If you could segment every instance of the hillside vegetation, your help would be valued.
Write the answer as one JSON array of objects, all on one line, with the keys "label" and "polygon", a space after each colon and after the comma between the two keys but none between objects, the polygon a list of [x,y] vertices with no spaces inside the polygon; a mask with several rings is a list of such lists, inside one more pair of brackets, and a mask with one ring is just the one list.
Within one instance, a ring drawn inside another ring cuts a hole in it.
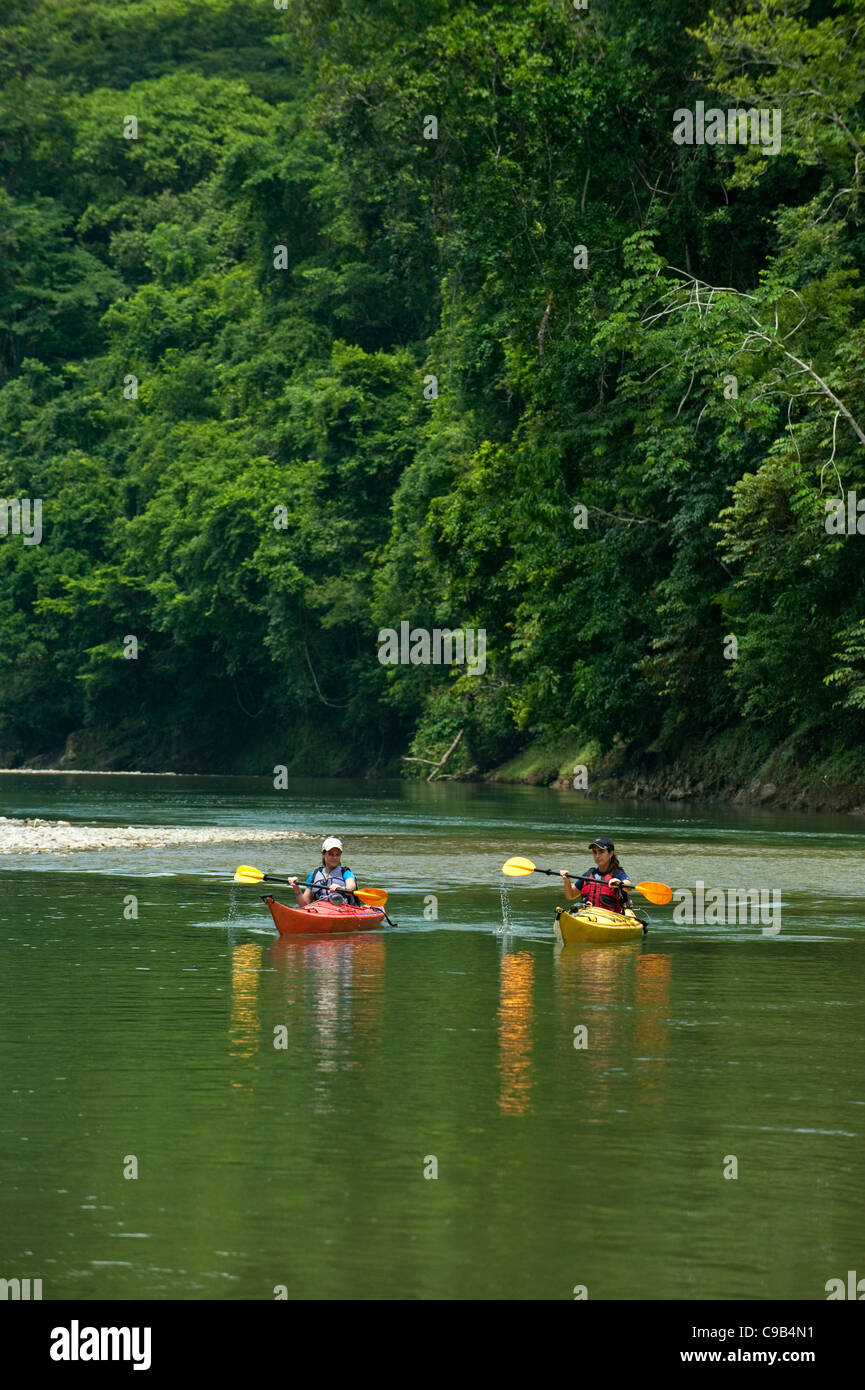
[{"label": "hillside vegetation", "polygon": [[[429,772],[401,755],[439,759],[463,730],[446,770],[484,772],[536,745],[662,762],[688,747],[751,748],[757,761],[782,748],[790,769],[861,758],[865,737],[865,439],[865,199],[865,2],[704,4],[702,0],[476,3],[459,0],[289,0],[284,9],[253,0],[0,0],[0,487],[11,534],[0,535],[0,759],[11,764],[68,755],[84,765],[219,771]],[[401,625],[484,631],[486,668],[380,663],[378,633]],[[780,143],[676,143],[676,112],[700,104],[780,113]],[[42,500],[41,543],[13,533],[10,498]]]}]

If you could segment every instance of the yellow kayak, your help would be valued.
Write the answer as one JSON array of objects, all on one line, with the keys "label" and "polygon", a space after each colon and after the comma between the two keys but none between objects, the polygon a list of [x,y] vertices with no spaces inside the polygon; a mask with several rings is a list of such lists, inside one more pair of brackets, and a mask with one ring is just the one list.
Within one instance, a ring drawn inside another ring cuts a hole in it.
[{"label": "yellow kayak", "polygon": [[603,908],[587,906],[572,914],[559,907],[556,912],[555,932],[557,940],[564,943],[578,942],[587,943],[608,943],[632,941],[641,937],[644,930],[643,925],[629,908],[622,914]]}]

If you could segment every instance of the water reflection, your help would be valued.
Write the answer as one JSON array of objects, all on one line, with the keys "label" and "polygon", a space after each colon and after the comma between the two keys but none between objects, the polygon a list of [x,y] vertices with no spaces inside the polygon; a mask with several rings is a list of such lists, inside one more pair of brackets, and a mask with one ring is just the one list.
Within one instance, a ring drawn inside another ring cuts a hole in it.
[{"label": "water reflection", "polygon": [[644,1102],[657,1103],[662,1100],[667,1073],[667,1054],[669,1043],[670,988],[672,969],[672,958],[669,954],[647,953],[642,955],[638,963],[636,986],[636,1011],[634,1033],[634,1047],[635,1069],[640,1081],[640,1097]]},{"label": "water reflection", "polygon": [[[232,953],[232,1008],[229,1034],[230,1040],[230,1056],[249,1059],[258,1050],[260,1024],[258,998],[262,953],[262,947],[253,943],[234,946]],[[234,1082],[234,1086],[242,1089],[240,1083]]]},{"label": "water reflection", "polygon": [[522,1114],[529,1108],[531,1088],[531,1032],[534,980],[534,963],[531,955],[525,951],[502,954],[500,966],[499,1039],[500,1067],[500,1108],[507,1114]]},{"label": "water reflection", "polygon": [[641,949],[641,942],[612,945],[569,944],[555,948],[557,994],[560,1020],[559,1038],[562,1049],[574,1048],[576,1027],[586,1028],[585,1046],[578,1048],[580,1065],[575,1082],[585,1109],[596,1115],[616,1103],[614,1092],[620,1078],[616,1064],[629,1050],[626,1037],[628,1005],[633,1001],[635,969]]},{"label": "water reflection", "polygon": [[[281,937],[270,947],[270,960],[276,972],[278,987],[276,1003],[281,1022],[288,1028],[289,1048],[313,1045],[317,1072],[326,1073],[347,1070],[369,1071],[364,1084],[373,1085],[379,1072],[385,986],[386,944],[381,934],[357,935],[308,939]],[[320,1091],[321,1104],[316,1109],[331,1109],[325,1088]]]},{"label": "water reflection", "polygon": [[574,1048],[574,1029],[582,1024],[587,1030],[585,1050],[581,1048],[581,1094],[585,1104],[595,1114],[620,1101],[618,1086],[623,1075],[631,1074],[637,1083],[637,1100],[653,1105],[663,1100],[669,1039],[669,1017],[671,974],[671,955],[646,952],[641,941],[613,946],[574,944],[556,947],[556,987],[560,1021],[559,1048]]}]

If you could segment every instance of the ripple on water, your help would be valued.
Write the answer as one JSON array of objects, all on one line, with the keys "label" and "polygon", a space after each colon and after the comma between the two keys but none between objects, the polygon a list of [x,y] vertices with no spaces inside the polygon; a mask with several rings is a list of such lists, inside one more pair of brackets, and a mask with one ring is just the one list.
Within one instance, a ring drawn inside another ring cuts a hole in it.
[{"label": "ripple on water", "polygon": [[[303,1250],[303,1271],[285,1271],[292,1295],[341,1299],[361,1287],[376,1297],[559,1297],[574,1286],[573,1254],[592,1269],[598,1297],[649,1287],[657,1297],[810,1298],[814,1255],[844,1270],[851,1195],[859,1176],[849,1108],[863,1108],[858,1015],[865,981],[852,941],[863,939],[862,837],[838,833],[832,819],[804,818],[810,838],[763,813],[673,821],[662,807],[588,807],[547,789],[395,788],[380,797],[346,782],[302,787],[290,801],[291,824],[309,839],[333,828],[368,879],[398,893],[401,929],[371,941],[279,951],[264,905],[230,882],[242,852],[207,844],[5,858],[0,1008],[10,1083],[0,1142],[12,1179],[0,1189],[0,1230],[54,1278],[57,1294],[258,1297],[288,1250]],[[631,875],[683,884],[784,886],[782,933],[772,940],[756,926],[694,928],[672,922],[672,908],[653,910],[650,936],[633,955],[583,947],[557,961],[552,942],[553,884],[523,880],[499,885],[500,863],[513,848],[579,870],[599,818],[619,845]],[[153,824],[279,826],[289,803],[263,783],[191,781],[174,800],[154,778],[109,800],[64,777],[32,803],[19,789],[15,813]],[[700,1165],[735,1132],[771,1182],[722,1183]],[[458,1185],[418,1182],[426,1154],[458,1164]],[[120,1182],[121,1161],[130,1151],[151,1164],[152,1184]],[[130,1260],[105,1260],[108,1236],[155,1243]],[[306,867],[277,850],[263,857],[273,872]],[[123,921],[123,898],[137,894],[138,921]],[[261,969],[242,968],[244,950],[262,953]],[[574,1029],[588,1025],[589,1048],[574,1049]],[[438,918],[422,916],[427,894],[437,895]],[[274,1049],[275,1026],[286,1028],[288,1047]],[[187,1267],[155,1266],[155,1258],[185,1259]],[[760,1114],[763,1123],[731,1123],[740,1114]],[[417,1260],[405,1258],[415,1232]]]}]

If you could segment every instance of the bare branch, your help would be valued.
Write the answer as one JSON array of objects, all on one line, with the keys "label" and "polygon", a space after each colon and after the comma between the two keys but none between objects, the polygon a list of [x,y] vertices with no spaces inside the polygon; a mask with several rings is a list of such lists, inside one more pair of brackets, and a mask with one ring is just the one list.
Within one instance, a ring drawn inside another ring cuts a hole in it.
[{"label": "bare branch", "polygon": [[[429,763],[433,763],[433,770],[426,780],[428,783],[435,779],[461,739],[464,729],[460,729],[456,737],[442,758],[438,761],[429,758],[409,757],[403,757],[402,761],[415,761]],[[452,775],[447,774],[448,778]]]},{"label": "bare branch", "polygon": [[[780,348],[784,355],[794,362],[820,386],[823,392],[835,405],[851,426],[861,442],[865,445],[865,435],[858,423],[844,404],[831,389],[828,385],[810,365],[803,362],[786,348]],[[764,340],[771,345],[776,345],[771,337],[764,333],[752,333],[751,337]]]},{"label": "bare branch", "polygon": [[538,335],[539,357],[542,366],[544,363],[544,337],[549,319],[552,305],[552,298],[550,298],[546,306],[539,328]]},{"label": "bare branch", "polygon": [[832,453],[830,458],[821,470],[820,479],[820,488],[821,494],[823,487],[823,478],[826,468],[831,464],[834,468],[839,487],[839,494],[843,499],[844,493],[843,485],[837,465],[835,465],[836,441],[836,432],[839,413],[836,411],[833,423],[833,436]]},{"label": "bare branch", "polygon": [[645,524],[652,523],[658,525],[662,525],[666,523],[656,521],[654,518],[642,518],[630,516],[626,514],[616,514],[610,513],[592,504],[588,504],[586,509],[596,512],[613,520],[627,525],[634,524]]},{"label": "bare branch", "polygon": [[325,698],[320,688],[312,666],[308,650],[306,643],[304,643],[304,650],[308,667],[312,676],[316,691],[321,702],[327,706],[334,708],[347,708],[351,701],[335,702]]},{"label": "bare branch", "polygon": [[675,419],[680,413],[690,394],[696,373],[696,369],[692,372],[690,381],[684,397],[682,399],[677,410]]},{"label": "bare branch", "polygon": [[[740,350],[747,350],[751,343],[761,341],[780,350],[783,354],[819,385],[822,392],[836,407],[848,422],[859,440],[865,445],[865,433],[846,406],[810,364],[804,362],[783,345],[790,333],[780,339],[766,332],[756,315],[749,312],[749,317],[756,327],[747,333]],[[702,313],[699,297],[699,287],[713,289],[706,283],[676,267],[669,266],[666,268],[684,277],[692,285],[692,296],[689,300],[642,321],[648,324],[678,309],[693,308],[696,301],[697,309]],[[713,287],[731,293],[738,299],[756,301],[757,297],[731,287]],[[776,332],[778,323],[776,304],[775,312]]]}]

